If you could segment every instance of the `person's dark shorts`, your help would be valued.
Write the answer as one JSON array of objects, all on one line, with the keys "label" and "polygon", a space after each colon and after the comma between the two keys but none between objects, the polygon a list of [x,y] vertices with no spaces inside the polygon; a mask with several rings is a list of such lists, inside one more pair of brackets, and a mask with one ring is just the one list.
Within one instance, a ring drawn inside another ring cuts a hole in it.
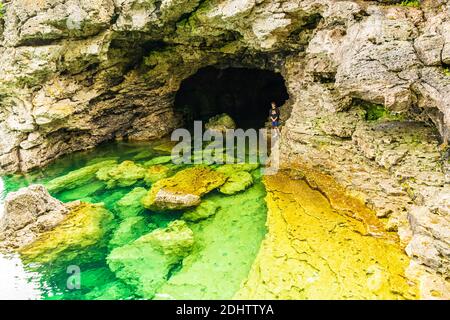
[{"label": "person's dark shorts", "polygon": [[272,127],[278,127],[279,126],[279,122],[277,121],[272,121]]}]

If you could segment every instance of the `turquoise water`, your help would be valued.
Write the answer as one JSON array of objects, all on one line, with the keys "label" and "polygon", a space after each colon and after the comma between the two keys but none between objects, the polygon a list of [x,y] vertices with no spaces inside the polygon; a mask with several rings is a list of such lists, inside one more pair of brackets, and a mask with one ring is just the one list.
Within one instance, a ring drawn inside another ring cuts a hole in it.
[{"label": "turquoise water", "polygon": [[[219,208],[215,215],[197,222],[186,221],[194,236],[194,245],[192,251],[165,274],[163,283],[159,284],[152,295],[144,294],[138,289],[140,285],[126,277],[119,277],[111,269],[107,259],[112,250],[134,242],[138,238],[157,229],[166,228],[170,222],[180,219],[184,211],[164,212],[141,210],[125,223],[127,212],[119,211],[117,203],[136,188],[144,188],[148,191],[151,186],[141,179],[129,186],[108,188],[105,182],[94,177],[75,188],[60,190],[51,194],[63,202],[78,200],[95,204],[101,203],[113,214],[113,221],[105,223],[103,236],[93,245],[78,248],[72,246],[70,250],[50,261],[30,261],[19,254],[9,255],[0,255],[0,272],[3,285],[0,289],[0,298],[65,299],[230,299],[237,291],[242,281],[246,278],[266,231],[265,226],[266,215],[265,190],[257,170],[252,173],[255,183],[245,191],[230,196],[213,191],[204,198],[216,204]],[[167,151],[157,150],[162,141],[151,143],[129,143],[121,142],[104,144],[93,150],[75,153],[57,160],[45,168],[23,175],[5,176],[1,178],[3,188],[0,202],[10,192],[34,183],[47,184],[52,180],[101,161],[115,160],[119,163],[128,160],[140,165],[156,157],[167,155]],[[134,271],[139,279],[140,273],[144,273],[149,266],[142,266]],[[73,271],[80,271],[80,277],[73,282]],[[117,234],[127,242],[113,240]],[[131,258],[133,263],[140,259],[138,255]],[[140,203],[130,204],[130,214],[134,207]],[[176,171],[182,170],[190,166],[176,167]],[[79,283],[80,287],[72,288],[72,283]],[[131,228],[127,228],[127,223],[133,223]]]}]

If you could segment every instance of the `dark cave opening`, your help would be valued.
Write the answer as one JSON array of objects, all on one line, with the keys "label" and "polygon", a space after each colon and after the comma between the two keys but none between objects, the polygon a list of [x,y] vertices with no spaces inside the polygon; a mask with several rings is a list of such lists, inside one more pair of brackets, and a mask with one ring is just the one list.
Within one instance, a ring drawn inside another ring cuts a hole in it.
[{"label": "dark cave opening", "polygon": [[264,127],[269,115],[270,105],[272,101],[276,102],[277,106],[281,107],[289,97],[282,75],[273,71],[245,68],[232,68],[220,69],[212,67],[201,68],[197,73],[183,81],[175,98],[175,110],[183,114],[186,126],[191,127],[194,120],[200,120],[205,123],[210,117],[223,113],[227,113],[234,119],[238,127],[243,129]]}]

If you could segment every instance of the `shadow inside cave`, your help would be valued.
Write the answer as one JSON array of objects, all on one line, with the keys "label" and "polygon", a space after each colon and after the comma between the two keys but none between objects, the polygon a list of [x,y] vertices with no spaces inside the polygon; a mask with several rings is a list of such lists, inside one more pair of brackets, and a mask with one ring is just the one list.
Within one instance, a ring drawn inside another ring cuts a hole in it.
[{"label": "shadow inside cave", "polygon": [[205,123],[211,117],[225,112],[234,119],[238,128],[263,128],[268,119],[271,101],[275,101],[280,108],[289,97],[282,74],[267,70],[244,68],[231,68],[221,69],[209,66],[201,69],[195,74],[183,81],[175,98],[175,110],[182,113],[186,127],[192,127],[195,120],[200,120]]}]

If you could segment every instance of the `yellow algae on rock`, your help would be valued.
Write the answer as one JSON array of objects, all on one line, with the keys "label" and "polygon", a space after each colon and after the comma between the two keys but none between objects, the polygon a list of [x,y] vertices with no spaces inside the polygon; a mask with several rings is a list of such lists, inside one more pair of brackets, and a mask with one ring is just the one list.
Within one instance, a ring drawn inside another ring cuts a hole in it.
[{"label": "yellow algae on rock", "polygon": [[[366,232],[367,228],[362,221],[354,218],[358,213],[349,213],[346,209],[334,208],[324,194],[332,194],[331,182],[321,184],[321,188],[328,189],[313,190],[304,179],[294,179],[284,172],[273,176],[265,176],[265,184],[268,192],[266,198],[268,209],[267,225],[269,230],[247,280],[242,285],[235,298],[241,299],[417,299],[417,289],[414,283],[409,282],[405,276],[405,270],[409,263],[409,259],[398,244],[391,236],[377,228],[378,233],[376,237]],[[347,203],[355,201],[347,197]]]},{"label": "yellow algae on rock", "polygon": [[167,166],[160,164],[155,164],[157,165],[153,165],[146,169],[144,180],[147,185],[151,185],[159,180],[169,177],[173,174],[173,170],[168,166]]},{"label": "yellow algae on rock", "polygon": [[397,240],[397,235],[393,233],[386,233],[383,223],[377,218],[375,213],[371,210],[359,199],[349,196],[345,188],[337,183],[332,177],[316,170],[303,165],[301,163],[292,164],[289,172],[290,177],[294,178],[299,176],[306,181],[311,188],[318,190],[327,198],[333,208],[346,215],[362,222],[366,230],[365,232],[374,235],[381,235]]},{"label": "yellow algae on rock", "polygon": [[242,191],[245,190],[253,184],[253,178],[251,174],[245,171],[239,171],[232,174],[230,175],[227,180],[225,184],[220,187],[219,191],[224,194],[231,195]]},{"label": "yellow algae on rock", "polygon": [[128,187],[134,185],[138,181],[144,178],[146,171],[144,168],[137,164],[132,161],[127,161],[122,162],[118,165],[111,167],[105,167],[99,170],[96,174],[97,178],[102,181],[105,181],[109,189],[113,188],[117,186],[122,187]]},{"label": "yellow algae on rock", "polygon": [[142,200],[142,204],[147,208],[153,210],[174,210],[192,207],[199,205],[201,196],[219,187],[225,183],[226,179],[225,175],[215,171],[205,166],[198,166],[186,169],[179,172],[172,177],[160,180],[155,183],[147,194]]},{"label": "yellow algae on rock", "polygon": [[78,250],[88,247],[97,243],[105,234],[107,230],[107,225],[113,218],[112,214],[102,206],[89,204],[85,203],[81,203],[71,211],[59,225],[51,230],[41,234],[37,240],[20,250],[22,257],[26,260],[41,263],[49,262],[61,257],[62,254],[76,255]]}]

